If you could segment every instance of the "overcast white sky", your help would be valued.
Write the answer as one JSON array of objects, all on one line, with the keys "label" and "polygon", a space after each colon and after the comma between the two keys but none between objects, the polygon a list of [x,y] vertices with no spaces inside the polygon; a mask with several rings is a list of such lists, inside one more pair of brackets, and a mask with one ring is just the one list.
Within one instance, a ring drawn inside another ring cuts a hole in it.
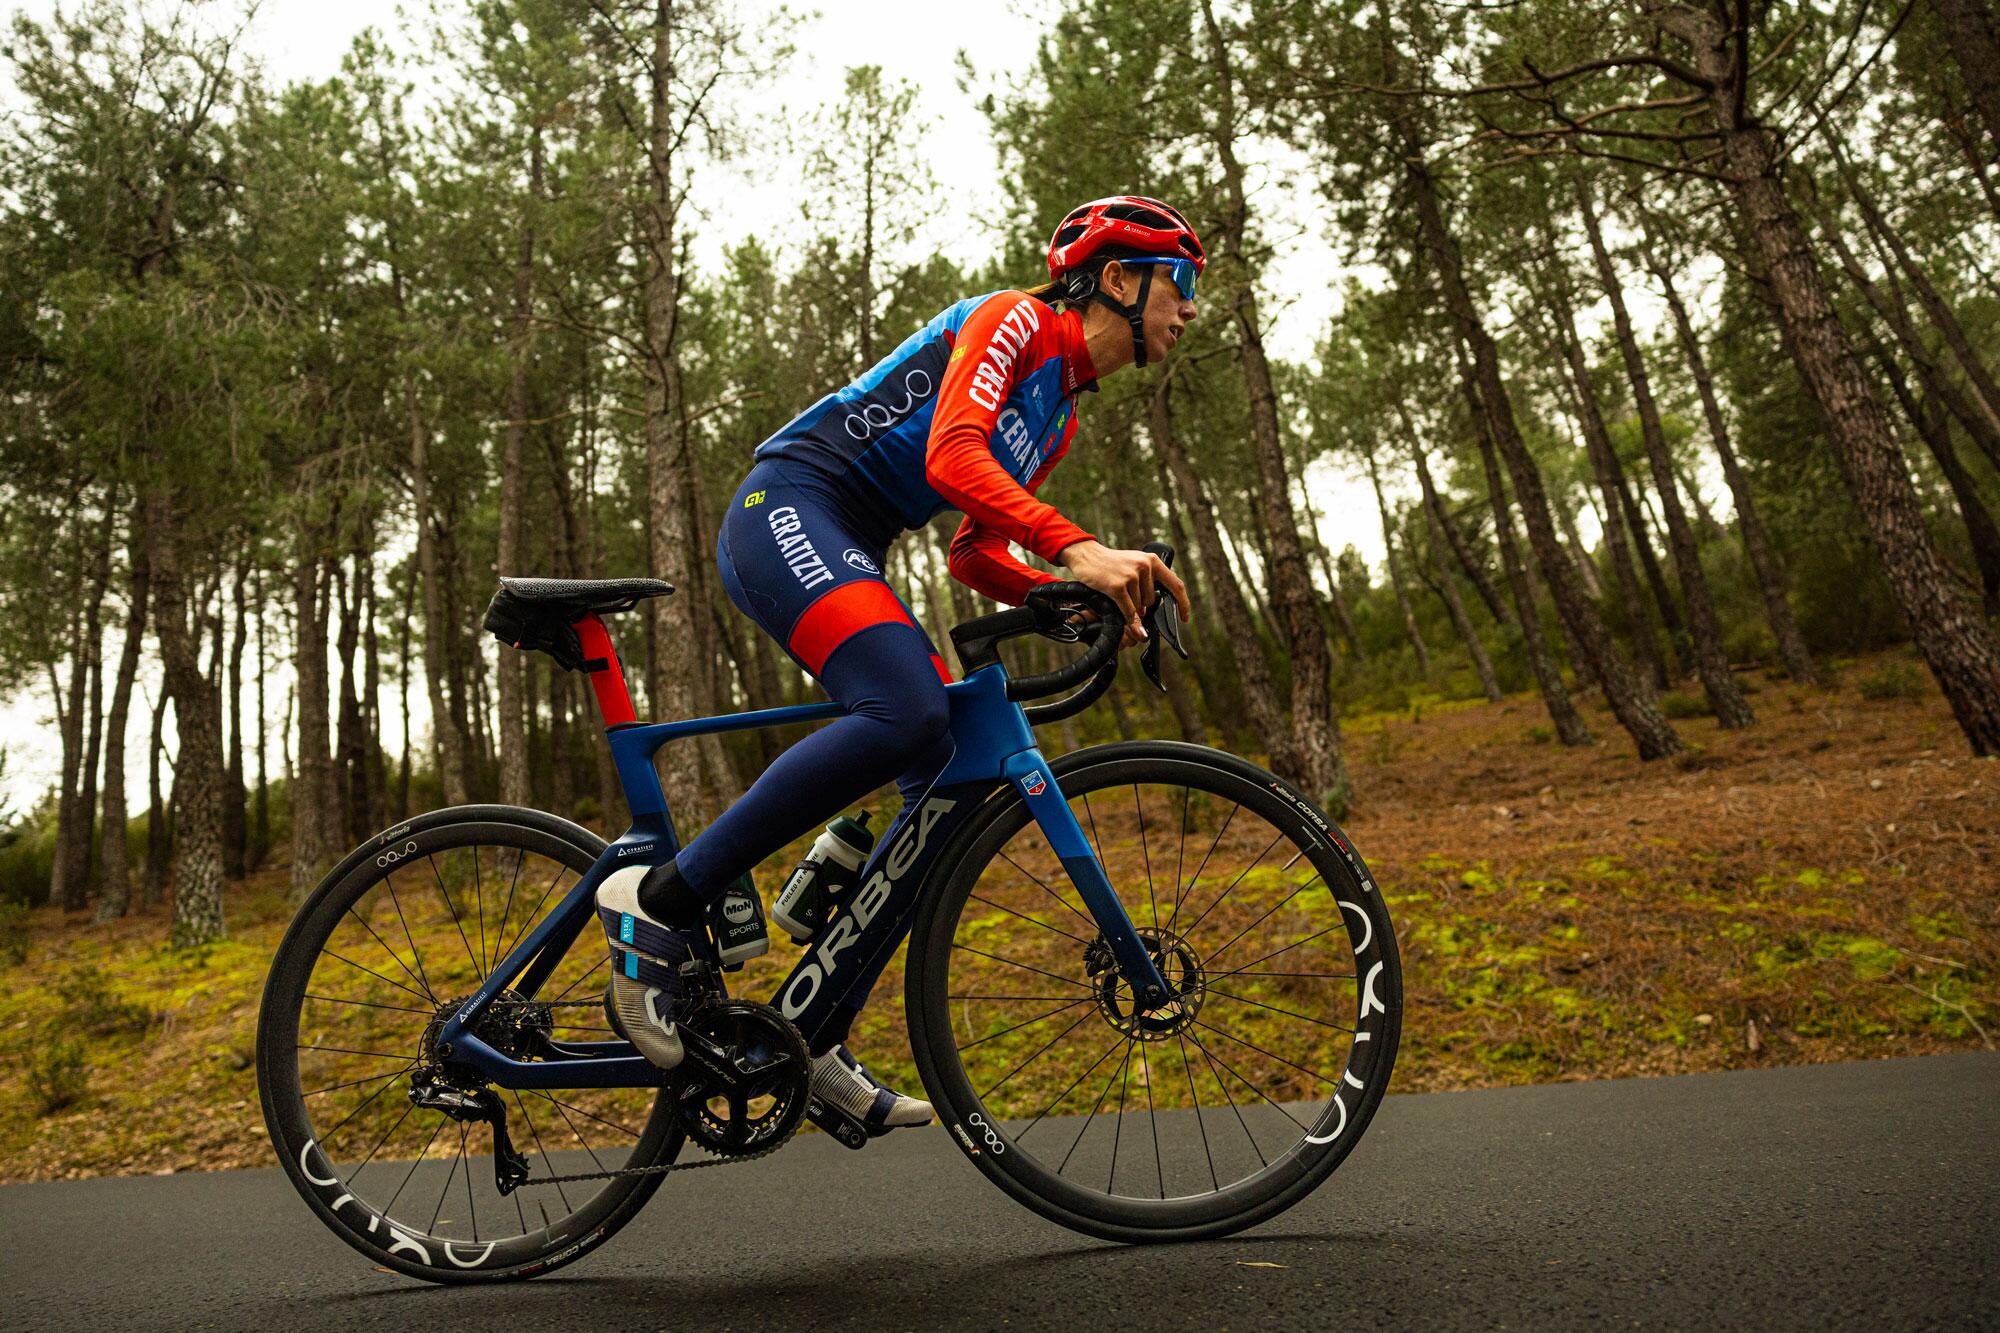
[{"label": "overcast white sky", "polygon": [[[847,67],[870,62],[915,85],[931,126],[925,145],[930,168],[949,204],[931,242],[960,261],[976,261],[993,250],[984,230],[965,221],[1003,217],[1006,187],[982,114],[958,87],[960,51],[969,52],[980,71],[1025,67],[1040,37],[1039,6],[1009,0],[977,5],[942,5],[933,0],[828,0],[796,29],[798,56],[777,87],[759,90],[774,129],[835,99]],[[1344,275],[1308,183],[1282,171],[1265,171],[1257,202],[1268,216],[1285,218],[1284,233],[1293,236],[1285,270],[1295,286],[1283,301],[1271,299],[1270,349],[1282,358],[1306,357],[1330,316]],[[249,43],[275,84],[334,75],[355,34],[373,26],[394,37],[403,27],[395,0],[264,0]],[[695,242],[696,262],[714,263],[725,237],[745,230],[782,237],[800,202],[795,183],[769,156],[750,155],[740,163],[704,172],[695,200],[710,220]],[[0,794],[18,809],[30,805],[57,776],[52,703],[43,689],[0,705],[8,766]],[[1334,550],[1353,543],[1373,563],[1383,552],[1378,520],[1365,482],[1319,467],[1306,479],[1327,540]],[[142,773],[145,718],[134,716],[129,773]],[[56,7],[48,0],[31,0],[12,9],[42,19]],[[285,685],[275,677],[269,685],[273,709],[282,708]],[[384,718],[391,735],[400,729],[400,718]]]}]

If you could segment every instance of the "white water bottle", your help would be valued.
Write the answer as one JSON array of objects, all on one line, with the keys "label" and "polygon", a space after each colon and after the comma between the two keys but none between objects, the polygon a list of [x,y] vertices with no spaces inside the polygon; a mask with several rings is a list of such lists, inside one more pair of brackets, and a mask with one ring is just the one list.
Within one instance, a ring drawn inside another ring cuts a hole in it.
[{"label": "white water bottle", "polygon": [[825,926],[832,892],[851,883],[874,844],[874,836],[866,827],[870,815],[864,811],[858,820],[842,816],[828,825],[786,883],[771,911],[771,919],[798,944],[809,944]]}]

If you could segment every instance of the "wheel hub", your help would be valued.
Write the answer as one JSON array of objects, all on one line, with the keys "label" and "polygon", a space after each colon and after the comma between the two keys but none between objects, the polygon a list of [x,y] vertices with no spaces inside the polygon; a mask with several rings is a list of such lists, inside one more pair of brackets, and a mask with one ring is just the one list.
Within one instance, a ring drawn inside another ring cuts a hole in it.
[{"label": "wheel hub", "polygon": [[1138,1003],[1130,985],[1117,966],[1108,944],[1100,937],[1086,949],[1086,968],[1100,1013],[1113,1028],[1128,1037],[1150,1043],[1170,1039],[1193,1024],[1206,998],[1206,981],[1201,959],[1183,937],[1161,927],[1140,927],[1135,930],[1163,979],[1178,993],[1161,1008],[1146,1010]]}]

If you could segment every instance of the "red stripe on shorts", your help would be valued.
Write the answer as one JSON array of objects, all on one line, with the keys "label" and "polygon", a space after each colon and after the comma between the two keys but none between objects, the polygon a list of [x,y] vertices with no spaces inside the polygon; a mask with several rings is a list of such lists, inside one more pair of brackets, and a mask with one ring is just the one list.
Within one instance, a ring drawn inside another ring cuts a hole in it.
[{"label": "red stripe on shorts", "polygon": [[886,583],[865,579],[837,586],[810,605],[795,624],[786,647],[817,677],[833,652],[852,635],[879,624],[898,623],[916,626],[905,607]]}]

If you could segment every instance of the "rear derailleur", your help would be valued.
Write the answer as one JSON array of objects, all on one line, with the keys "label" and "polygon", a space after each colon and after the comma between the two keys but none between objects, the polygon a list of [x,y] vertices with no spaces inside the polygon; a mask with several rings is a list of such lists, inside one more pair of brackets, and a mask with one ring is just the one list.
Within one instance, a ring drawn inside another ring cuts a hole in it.
[{"label": "rear derailleur", "polygon": [[507,1129],[504,1105],[498,1093],[491,1088],[463,1089],[439,1081],[435,1070],[424,1070],[412,1079],[409,1098],[418,1107],[437,1110],[462,1123],[484,1122],[491,1126],[494,1138],[495,1187],[504,1198],[527,1180],[530,1170],[528,1160],[514,1149]]}]

